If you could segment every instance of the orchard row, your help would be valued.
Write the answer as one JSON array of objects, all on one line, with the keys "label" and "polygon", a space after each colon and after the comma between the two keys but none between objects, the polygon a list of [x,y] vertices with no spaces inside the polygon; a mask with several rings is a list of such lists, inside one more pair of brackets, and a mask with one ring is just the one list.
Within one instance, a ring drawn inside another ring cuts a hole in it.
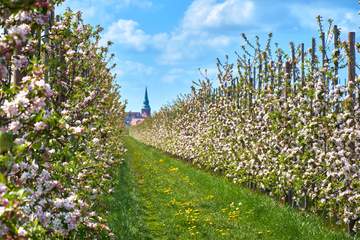
[{"label": "orchard row", "polygon": [[102,195],[112,191],[111,168],[120,163],[124,149],[117,139],[123,127],[124,105],[119,99],[118,87],[115,83],[110,64],[111,58],[108,54],[108,46],[100,46],[100,30],[84,23],[80,14],[67,11],[61,16],[54,16],[55,8],[62,1],[38,0],[16,1],[5,0],[0,2],[0,239],[45,239],[45,236],[50,239],[76,238],[93,239],[99,236],[112,236],[101,213],[95,211]]},{"label": "orchard row", "polygon": [[222,173],[234,181],[267,193],[295,207],[319,213],[326,216],[333,222],[347,226],[351,234],[359,228],[360,208],[360,78],[355,78],[357,46],[354,41],[356,34],[350,33],[343,42],[340,37],[340,29],[329,22],[329,31],[325,32],[320,18],[320,30],[319,42],[314,37],[307,51],[302,43],[297,47],[292,42],[288,52],[277,47],[275,51],[271,50],[271,36],[263,49],[258,39],[254,45],[244,36],[246,44],[238,54],[236,64],[217,62],[220,87],[214,89],[205,72],[205,80],[193,86],[191,93],[180,98],[172,105],[164,107],[152,118],[132,129],[133,136],[150,145],[188,160],[200,167]]}]

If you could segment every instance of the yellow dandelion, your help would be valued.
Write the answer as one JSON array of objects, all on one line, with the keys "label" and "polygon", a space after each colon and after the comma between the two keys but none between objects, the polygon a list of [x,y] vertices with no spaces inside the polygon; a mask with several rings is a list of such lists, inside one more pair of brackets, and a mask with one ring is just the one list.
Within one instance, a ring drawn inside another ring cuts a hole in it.
[{"label": "yellow dandelion", "polygon": [[178,170],[178,168],[174,167],[170,168],[169,167],[169,172],[177,172]]}]

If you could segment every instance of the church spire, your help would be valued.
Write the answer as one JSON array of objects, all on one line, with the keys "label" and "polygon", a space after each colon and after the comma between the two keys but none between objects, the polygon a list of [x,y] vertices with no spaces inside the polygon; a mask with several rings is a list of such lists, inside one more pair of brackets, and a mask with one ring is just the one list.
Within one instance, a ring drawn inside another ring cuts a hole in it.
[{"label": "church spire", "polygon": [[145,117],[150,117],[151,115],[151,110],[149,102],[147,87],[146,87],[145,91],[145,95],[143,104],[144,104],[141,113],[142,111],[142,116]]},{"label": "church spire", "polygon": [[144,103],[144,109],[150,109],[149,101],[148,96],[147,86],[145,90],[145,95],[143,105]]}]

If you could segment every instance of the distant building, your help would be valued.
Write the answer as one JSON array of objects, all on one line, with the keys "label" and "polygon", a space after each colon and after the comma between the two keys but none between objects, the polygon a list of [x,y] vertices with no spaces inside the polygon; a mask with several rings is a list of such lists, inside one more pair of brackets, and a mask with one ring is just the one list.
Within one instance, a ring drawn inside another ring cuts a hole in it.
[{"label": "distant building", "polygon": [[125,123],[128,125],[132,126],[137,125],[141,123],[147,118],[151,116],[151,108],[149,103],[148,92],[146,87],[145,91],[145,95],[143,105],[143,109],[142,107],[141,112],[128,112],[126,117],[125,119]]}]

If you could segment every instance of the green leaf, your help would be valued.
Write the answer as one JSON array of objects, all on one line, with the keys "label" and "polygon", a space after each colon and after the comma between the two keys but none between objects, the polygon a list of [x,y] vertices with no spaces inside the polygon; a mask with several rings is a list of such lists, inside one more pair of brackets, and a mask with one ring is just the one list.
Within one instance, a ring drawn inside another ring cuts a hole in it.
[{"label": "green leaf", "polygon": [[5,184],[6,182],[6,180],[3,174],[1,172],[0,174],[0,183],[1,183]]},{"label": "green leaf", "polygon": [[13,134],[9,132],[4,132],[0,131],[0,154],[2,154],[7,152],[12,149],[14,139]]},{"label": "green leaf", "polygon": [[44,117],[45,111],[43,110],[41,110],[36,116],[34,119],[35,122],[38,122],[43,120],[43,115]]},{"label": "green leaf", "polygon": [[26,150],[28,145],[26,144],[22,144],[20,145],[16,145],[15,150],[17,154],[21,154],[22,153],[26,151],[24,150]]}]

